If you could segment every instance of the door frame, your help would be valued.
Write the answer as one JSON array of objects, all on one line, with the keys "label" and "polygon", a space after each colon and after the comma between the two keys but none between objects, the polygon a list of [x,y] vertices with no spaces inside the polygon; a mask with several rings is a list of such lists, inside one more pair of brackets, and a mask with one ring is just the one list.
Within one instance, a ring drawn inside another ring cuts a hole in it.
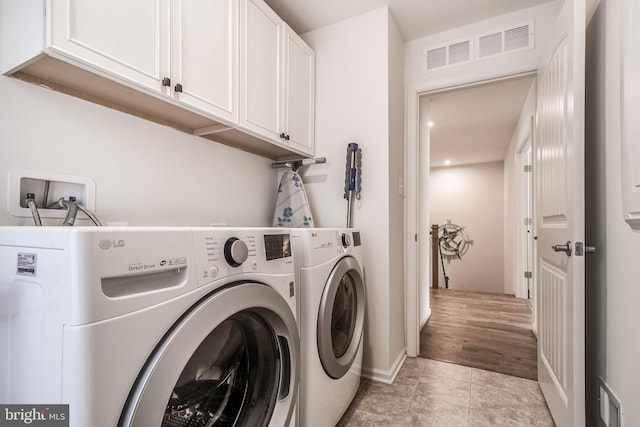
[{"label": "door frame", "polygon": [[[516,261],[517,265],[516,275],[520,276],[520,280],[516,286],[516,297],[529,299],[532,313],[532,331],[537,337],[537,323],[536,304],[537,300],[536,269],[535,218],[536,211],[535,190],[535,170],[533,166],[535,159],[535,116],[530,117],[530,130],[525,136],[525,141],[517,155],[519,170],[518,174],[520,181],[518,220],[522,221],[527,213],[531,221],[528,238],[524,236],[523,230],[521,227],[516,237],[516,243],[519,253]],[[529,270],[533,276],[529,279],[525,279],[523,272],[528,261],[524,258],[528,256],[530,261]],[[529,177],[523,170],[526,163],[532,168]],[[527,150],[531,150],[530,157],[527,163],[526,155]],[[530,212],[527,208],[527,196],[529,196]],[[521,221],[517,226],[522,227],[523,223]]]},{"label": "door frame", "polygon": [[[527,254],[528,250],[533,250],[533,241],[528,242],[523,232],[524,222],[528,217],[533,223],[533,170],[526,173],[524,169],[527,165],[532,167],[533,161],[533,116],[530,116],[530,129],[520,141],[520,146],[517,153],[518,181],[519,186],[518,197],[518,232],[516,238],[516,242],[518,253],[516,260],[518,281],[515,290],[516,297],[527,299],[528,290],[527,285],[527,280],[521,272],[525,272],[527,265]],[[527,150],[531,148],[531,159],[527,160]],[[531,190],[531,200],[527,200],[529,196],[529,190]],[[531,233],[533,236],[533,224],[531,224]],[[531,289],[531,299],[533,299],[533,289]],[[530,242],[532,248],[526,248]],[[531,212],[527,211],[530,204]],[[533,270],[533,264],[529,267]],[[531,184],[531,188],[527,187]]]},{"label": "door frame", "polygon": [[[526,76],[537,76],[537,66],[503,74],[497,74],[488,78],[468,79],[455,83],[438,83],[433,85],[415,86],[407,89],[407,117],[405,133],[405,180],[406,184],[405,213],[405,290],[405,344],[408,357],[417,357],[419,353],[421,301],[420,289],[422,283],[430,280],[430,266],[420,269],[420,259],[430,259],[429,231],[428,192],[421,197],[422,189],[429,184],[429,168],[428,164],[430,147],[430,139],[421,147],[420,142],[420,98],[438,93]],[[426,202],[421,199],[426,197]],[[423,289],[429,289],[428,285]],[[430,311],[426,312],[429,317]]]}]

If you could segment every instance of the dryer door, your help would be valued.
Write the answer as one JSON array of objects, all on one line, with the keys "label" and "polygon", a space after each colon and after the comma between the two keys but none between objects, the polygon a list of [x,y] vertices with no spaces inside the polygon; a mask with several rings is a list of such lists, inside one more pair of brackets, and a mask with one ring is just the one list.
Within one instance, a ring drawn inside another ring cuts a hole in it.
[{"label": "dryer door", "polygon": [[355,258],[348,256],[341,259],[334,267],[325,286],[320,305],[317,328],[318,334],[318,352],[324,369],[329,376],[336,379],[343,377],[350,369],[356,356],[363,332],[365,304],[365,291],[363,274],[358,263]]},{"label": "dryer door", "polygon": [[168,332],[148,360],[127,400],[119,425],[136,427],[159,426],[287,426],[294,415],[299,375],[299,340],[295,318],[285,300],[272,288],[258,283],[240,283],[209,295],[191,308]]}]

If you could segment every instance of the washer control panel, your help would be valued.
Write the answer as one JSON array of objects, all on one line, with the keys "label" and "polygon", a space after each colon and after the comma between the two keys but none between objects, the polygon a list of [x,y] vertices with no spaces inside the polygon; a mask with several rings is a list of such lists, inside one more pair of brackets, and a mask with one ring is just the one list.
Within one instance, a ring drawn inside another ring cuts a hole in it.
[{"label": "washer control panel", "polygon": [[273,230],[249,229],[200,228],[202,229],[194,229],[194,245],[195,249],[198,286],[202,286],[215,280],[237,274],[259,272],[276,274],[293,272],[293,259],[291,255],[289,234],[284,230]]}]

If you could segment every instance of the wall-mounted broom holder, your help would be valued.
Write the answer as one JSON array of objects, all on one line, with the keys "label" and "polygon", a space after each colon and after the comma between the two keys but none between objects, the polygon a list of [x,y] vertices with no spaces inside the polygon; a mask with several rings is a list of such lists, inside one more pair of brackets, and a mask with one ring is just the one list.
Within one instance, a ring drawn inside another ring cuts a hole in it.
[{"label": "wall-mounted broom holder", "polygon": [[92,178],[24,169],[14,169],[9,172],[8,179],[8,195],[7,206],[10,213],[17,217],[31,217],[32,215],[25,201],[30,193],[34,195],[34,199],[42,218],[65,218],[67,211],[62,208],[47,208],[61,198],[67,200],[74,196],[76,201],[91,211],[95,211],[95,201],[96,185]]}]

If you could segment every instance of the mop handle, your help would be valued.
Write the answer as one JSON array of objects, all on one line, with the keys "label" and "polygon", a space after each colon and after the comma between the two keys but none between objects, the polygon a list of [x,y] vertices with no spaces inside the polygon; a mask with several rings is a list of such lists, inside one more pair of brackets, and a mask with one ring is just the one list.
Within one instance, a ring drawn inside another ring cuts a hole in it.
[{"label": "mop handle", "polygon": [[354,143],[347,144],[346,163],[345,181],[344,192],[344,198],[349,200],[349,192],[355,191],[359,192],[358,171],[358,166],[357,155],[356,153],[360,151],[358,148],[358,144]]},{"label": "mop handle", "polygon": [[362,153],[361,149],[357,149],[355,153],[355,177],[354,190],[356,194],[356,199],[360,201],[361,192],[361,188],[362,174],[361,170],[362,164]]}]

